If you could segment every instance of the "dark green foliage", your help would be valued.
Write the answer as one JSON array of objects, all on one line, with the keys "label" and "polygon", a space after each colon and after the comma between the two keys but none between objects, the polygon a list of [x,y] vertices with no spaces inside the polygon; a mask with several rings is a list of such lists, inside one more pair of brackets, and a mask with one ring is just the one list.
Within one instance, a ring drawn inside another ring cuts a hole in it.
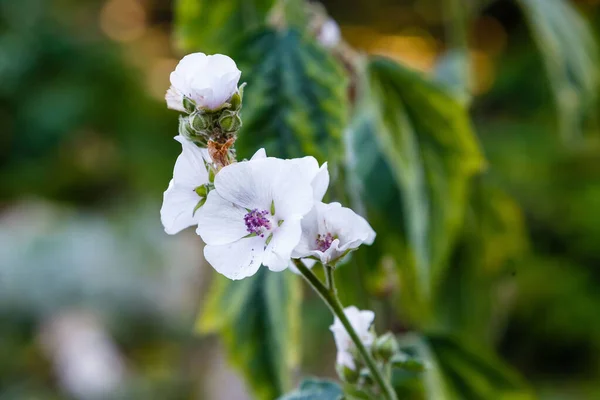
[{"label": "dark green foliage", "polygon": [[594,112],[593,108],[597,99],[598,73],[598,51],[588,24],[568,0],[517,0],[523,11],[543,60],[548,76],[548,82],[553,91],[558,114],[559,131],[563,138],[570,140],[580,137],[585,130],[585,123]]},{"label": "dark green foliage", "polygon": [[178,0],[176,10],[177,28],[176,35],[180,48],[187,52],[200,51],[208,54],[217,53],[229,54],[237,40],[265,23],[265,19],[275,0]]},{"label": "dark green foliage", "polygon": [[298,334],[300,309],[300,279],[288,271],[277,273],[271,272],[263,267],[255,276],[239,281],[231,281],[219,276],[213,284],[202,313],[197,323],[198,333],[221,333],[231,361],[244,375],[249,386],[251,386],[257,399],[272,400],[291,388],[291,372],[298,362],[299,350]]},{"label": "dark green foliage", "polygon": [[337,62],[319,46],[295,29],[281,31],[269,30],[262,31],[244,41],[239,52],[241,69],[245,72],[241,78],[249,83],[245,92],[243,115],[244,123],[237,145],[242,156],[247,157],[261,147],[265,147],[268,155],[287,158],[313,155],[321,162],[328,160],[332,162],[338,161],[343,153],[342,134],[347,118],[346,78]]},{"label": "dark green foliage", "polygon": [[77,34],[53,18],[54,8],[50,1],[28,0],[21,2],[2,0],[0,4],[0,59],[0,161],[1,199],[10,199],[25,195],[41,196],[73,203],[92,203],[137,189],[159,189],[166,185],[157,178],[167,179],[174,154],[162,151],[175,134],[165,133],[176,129],[176,121],[169,123],[169,113],[160,102],[149,99],[136,72],[124,61],[118,47],[93,31]]},{"label": "dark green foliage", "polygon": [[436,84],[390,60],[375,58],[367,64],[364,100],[360,106],[362,111],[351,132],[350,138],[354,172],[357,176],[370,219],[379,235],[380,250],[393,254],[400,268],[408,296],[405,300],[408,307],[420,307],[420,311],[413,310],[413,316],[422,319],[427,317],[427,309],[437,283],[442,276],[457,234],[462,225],[467,202],[468,185],[471,177],[483,167],[483,160],[465,108]]},{"label": "dark green foliage", "polygon": [[395,370],[393,378],[394,385],[401,399],[453,400],[530,400],[534,398],[530,390],[520,377],[507,365],[496,357],[490,350],[477,346],[449,335],[432,334],[424,336],[407,335],[400,338],[404,350],[420,359],[425,360],[425,370],[421,372],[412,372],[404,370]]},{"label": "dark green foliage", "polygon": [[489,351],[469,343],[461,341],[453,337],[441,335],[428,335],[426,339],[438,368],[444,377],[449,392],[454,394],[448,397],[463,400],[495,400],[499,399],[506,400],[512,399],[517,400],[534,399],[532,394],[519,376],[513,372],[511,368],[505,364]]}]

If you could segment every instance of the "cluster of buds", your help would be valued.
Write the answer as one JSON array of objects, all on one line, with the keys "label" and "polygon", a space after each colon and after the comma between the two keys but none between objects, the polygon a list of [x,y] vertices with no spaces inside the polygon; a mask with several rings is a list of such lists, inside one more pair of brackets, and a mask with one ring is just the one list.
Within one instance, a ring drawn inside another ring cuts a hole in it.
[{"label": "cluster of buds", "polygon": [[235,137],[242,125],[242,121],[239,114],[242,106],[243,88],[246,84],[242,84],[227,102],[221,105],[219,109],[213,110],[200,107],[190,98],[184,97],[183,103],[185,110],[188,115],[180,117],[180,134],[188,139],[202,147],[207,147],[210,141],[219,142],[225,142],[230,139]]},{"label": "cluster of buds", "polygon": [[[377,336],[373,328],[375,314],[369,310],[359,310],[353,306],[345,308],[344,313],[366,349],[383,370],[400,369],[413,372],[421,372],[424,368],[422,362],[404,353],[401,349],[395,336],[390,332]],[[376,385],[370,370],[364,362],[363,358],[337,317],[330,329],[333,333],[338,351],[336,369],[341,380],[362,389],[369,390],[374,389]]]},{"label": "cluster of buds", "polygon": [[233,146],[242,123],[240,116],[242,105],[244,83],[237,87],[241,73],[231,58],[223,55],[206,55],[202,53],[194,53],[183,58],[171,75],[171,87],[167,92],[166,99],[169,107],[185,114],[180,117],[179,134],[202,148],[207,148],[210,155],[218,169],[230,164],[235,158]]}]

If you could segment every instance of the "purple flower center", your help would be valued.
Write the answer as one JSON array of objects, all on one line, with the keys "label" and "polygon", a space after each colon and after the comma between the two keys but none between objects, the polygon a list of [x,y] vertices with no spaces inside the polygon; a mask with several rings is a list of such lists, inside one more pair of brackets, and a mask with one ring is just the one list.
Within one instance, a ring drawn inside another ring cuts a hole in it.
[{"label": "purple flower center", "polygon": [[266,210],[259,211],[258,209],[253,209],[244,216],[244,220],[247,230],[251,234],[255,234],[259,236],[264,237],[264,231],[271,229],[271,224],[270,220],[266,216],[270,213]]},{"label": "purple flower center", "polygon": [[324,252],[330,248],[333,241],[335,239],[331,233],[327,233],[326,235],[317,234],[316,245],[318,250]]}]

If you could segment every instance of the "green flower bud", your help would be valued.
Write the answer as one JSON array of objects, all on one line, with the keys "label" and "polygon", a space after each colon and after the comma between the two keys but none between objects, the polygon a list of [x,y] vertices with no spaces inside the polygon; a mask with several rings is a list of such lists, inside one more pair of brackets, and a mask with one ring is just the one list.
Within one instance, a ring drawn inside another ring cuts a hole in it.
[{"label": "green flower bud", "polygon": [[192,128],[189,121],[189,118],[185,117],[180,117],[179,120],[179,134],[189,139],[190,139],[196,135],[196,133]]},{"label": "green flower bud", "polygon": [[240,110],[242,106],[243,94],[244,87],[246,86],[246,83],[243,83],[233,95],[229,101],[230,107],[230,109],[234,111],[238,111]]},{"label": "green flower bud", "polygon": [[180,117],[179,122],[179,134],[189,140],[203,147],[207,146],[206,145],[206,138],[192,128],[189,117]]},{"label": "green flower bud", "polygon": [[242,124],[241,119],[237,113],[224,111],[218,121],[219,125],[224,132],[234,132],[239,130]]},{"label": "green flower bud", "polygon": [[378,359],[386,362],[390,360],[399,350],[399,346],[397,340],[391,332],[389,332],[375,339],[373,346],[373,352],[374,356]]},{"label": "green flower bud", "polygon": [[209,128],[211,121],[210,117],[206,114],[198,112],[194,112],[190,117],[190,124],[193,130],[197,132],[205,132]]},{"label": "green flower bud", "polygon": [[347,366],[341,364],[337,364],[336,366],[336,370],[341,380],[347,383],[355,383],[358,381],[359,377],[359,372],[350,368]]},{"label": "green flower bud", "polygon": [[196,106],[195,102],[191,99],[185,96],[183,98],[183,106],[185,110],[189,113],[191,113],[195,111],[196,110]]},{"label": "green flower bud", "polygon": [[229,102],[232,111],[237,111],[241,108],[242,100],[241,96],[238,91],[237,93],[234,93]]},{"label": "green flower bud", "polygon": [[196,186],[195,192],[202,198],[208,197],[207,196],[208,192],[208,188],[207,185],[202,185],[197,187]]}]

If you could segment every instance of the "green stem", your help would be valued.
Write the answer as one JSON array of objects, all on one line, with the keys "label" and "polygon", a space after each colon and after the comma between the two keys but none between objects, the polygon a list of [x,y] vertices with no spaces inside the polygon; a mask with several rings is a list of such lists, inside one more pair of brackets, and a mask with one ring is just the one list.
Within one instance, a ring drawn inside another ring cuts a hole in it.
[{"label": "green stem", "polygon": [[340,321],[346,330],[362,357],[373,377],[381,389],[384,395],[387,400],[397,400],[396,394],[390,384],[384,378],[382,373],[377,366],[375,361],[372,356],[362,342],[343,311],[343,307],[337,296],[333,280],[333,268],[330,266],[325,266],[327,280],[330,287],[326,287],[316,275],[299,260],[294,260],[295,265],[306,280],[319,295],[328,306],[332,312]]},{"label": "green stem", "polygon": [[324,265],[324,267],[326,275],[326,284],[328,289],[332,292],[337,295],[337,292],[335,287],[334,274],[333,276],[334,269],[332,266],[328,265]]}]

